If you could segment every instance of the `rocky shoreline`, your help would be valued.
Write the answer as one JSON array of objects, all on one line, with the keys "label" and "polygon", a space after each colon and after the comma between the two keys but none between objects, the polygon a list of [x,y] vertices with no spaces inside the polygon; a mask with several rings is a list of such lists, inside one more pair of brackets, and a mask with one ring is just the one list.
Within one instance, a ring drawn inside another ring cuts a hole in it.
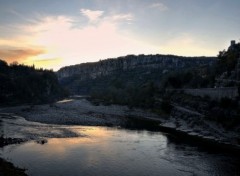
[{"label": "rocky shoreline", "polygon": [[185,108],[179,107],[174,107],[169,117],[164,117],[145,110],[133,108],[128,108],[127,106],[111,105],[106,106],[101,104],[96,106],[86,99],[69,99],[57,102],[53,104],[46,105],[24,106],[9,107],[0,109],[0,113],[8,113],[15,114],[24,118],[29,121],[38,122],[47,124],[70,125],[99,126],[119,126],[123,127],[128,126],[129,120],[133,120],[137,123],[143,121],[151,121],[156,125],[163,129],[168,129],[171,131],[175,130],[176,132],[183,133],[187,135],[208,140],[209,141],[213,141],[221,144],[233,146],[240,149],[240,134],[236,131],[227,130],[211,121],[206,121],[202,115]]},{"label": "rocky shoreline", "polygon": [[[80,135],[67,130],[64,130],[57,125],[73,125],[96,126],[114,126],[127,127],[131,124],[136,125],[142,124],[144,126],[149,125],[156,128],[158,130],[172,134],[177,138],[188,141],[195,141],[201,145],[206,145],[213,148],[228,150],[235,152],[240,150],[239,139],[239,134],[232,131],[227,131],[216,125],[213,122],[205,121],[201,115],[180,107],[175,107],[169,117],[162,117],[153,113],[139,109],[131,109],[126,106],[112,105],[104,106],[106,105],[95,105],[85,99],[70,99],[53,103],[55,104],[28,106],[30,105],[2,108],[0,109],[1,123],[2,118],[13,120],[17,120],[19,124],[31,124],[30,128],[37,130],[33,132],[34,136],[25,136],[21,138],[13,137],[7,135],[3,136],[1,133],[0,142],[0,148],[8,145],[21,143],[28,140],[34,140],[42,142],[44,140],[43,136],[62,137],[68,137]],[[7,175],[10,173],[15,173],[12,175],[25,175],[24,170],[22,169],[16,168],[10,163],[0,158],[1,165],[0,170],[0,175]],[[50,128],[54,126],[56,134],[51,133],[44,129]],[[20,132],[24,134],[24,130]],[[39,139],[37,135],[41,136]],[[42,131],[39,133],[36,131]]]},{"label": "rocky shoreline", "polygon": [[[4,160],[0,157],[0,175],[3,176],[13,175],[16,176],[27,176],[26,172],[25,174],[25,169],[23,169],[16,167],[11,163]],[[18,138],[4,138],[2,135],[0,138],[0,149],[5,146],[15,144],[19,144],[25,141],[24,139]]]},{"label": "rocky shoreline", "polygon": [[68,99],[48,105],[22,106],[4,108],[0,109],[0,113],[11,113],[23,117],[29,121],[38,122],[47,124],[70,125],[99,126],[119,126],[124,127],[128,125],[129,121],[133,120],[137,123],[142,123],[150,122],[161,129],[164,129],[168,131],[181,134],[203,140],[221,144],[225,146],[231,146],[234,148],[240,149],[240,135],[238,132],[225,129],[211,121],[207,121],[201,115],[182,107],[174,107],[169,117],[164,116],[160,116],[151,112],[140,109],[132,108],[131,109],[126,106],[112,105],[104,106],[106,105],[95,105],[85,99]]},{"label": "rocky shoreline", "polygon": [[240,135],[239,130],[227,129],[222,126],[214,121],[211,121],[206,118],[200,114],[199,115],[188,112],[189,109],[184,109],[176,107],[172,110],[172,111],[169,118],[165,120],[161,123],[161,127],[167,129],[171,131],[176,131],[176,133],[179,133],[187,135],[191,137],[197,138],[198,140],[202,140],[207,142],[210,143],[222,145],[224,147],[228,148],[233,148],[239,150],[240,148]]},{"label": "rocky shoreline", "polygon": [[9,107],[0,109],[0,113],[8,113],[15,114],[19,116],[23,117],[27,120],[37,122],[49,124],[70,125],[74,125],[97,126],[120,126],[124,124],[128,119],[125,117],[132,116],[137,116],[143,118],[159,118],[158,116],[150,112],[145,111],[140,109],[130,109],[126,106],[110,105],[109,106],[99,105],[98,106],[94,105],[85,99],[75,100],[77,99],[69,99],[46,105],[24,106]]},{"label": "rocky shoreline", "polygon": [[27,176],[26,172],[25,174],[25,169],[21,169],[16,167],[11,163],[4,160],[0,158],[0,175],[3,176]]}]

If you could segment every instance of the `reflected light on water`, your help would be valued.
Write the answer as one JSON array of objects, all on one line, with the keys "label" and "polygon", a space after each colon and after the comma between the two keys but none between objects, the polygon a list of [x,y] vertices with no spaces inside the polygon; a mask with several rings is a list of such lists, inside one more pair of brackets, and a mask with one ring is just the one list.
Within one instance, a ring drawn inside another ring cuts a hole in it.
[{"label": "reflected light on water", "polygon": [[[6,146],[0,153],[2,157],[8,159],[17,166],[28,169],[27,174],[35,176],[42,175],[46,176],[59,175],[110,175],[116,176],[125,175],[129,176],[134,175],[149,175],[153,176],[164,175],[171,175],[175,176],[186,175],[229,175],[233,175],[240,172],[235,165],[240,161],[232,156],[227,156],[215,154],[210,154],[204,151],[199,151],[194,147],[189,146],[183,143],[177,143],[171,142],[166,135],[160,132],[151,132],[143,130],[140,131],[114,128],[100,127],[68,126],[69,129],[81,135],[80,137],[68,138],[47,138],[48,142],[43,144],[32,141],[18,145],[14,145]],[[232,163],[227,162],[230,158]],[[232,171],[228,172],[230,167]]]}]

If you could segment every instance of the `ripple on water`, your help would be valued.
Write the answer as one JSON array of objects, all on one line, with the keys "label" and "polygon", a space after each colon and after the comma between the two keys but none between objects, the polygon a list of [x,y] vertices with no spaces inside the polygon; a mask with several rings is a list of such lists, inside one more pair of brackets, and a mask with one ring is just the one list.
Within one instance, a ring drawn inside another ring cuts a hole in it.
[{"label": "ripple on water", "polygon": [[160,132],[149,132],[144,130],[140,131],[114,128],[98,127],[71,126],[49,125],[24,121],[26,120],[19,118],[13,123],[8,119],[2,119],[2,131],[10,135],[14,135],[16,131],[25,137],[29,137],[34,136],[35,141],[29,141],[20,145],[12,145],[4,147],[0,152],[2,157],[12,162],[17,166],[27,169],[27,174],[35,176],[42,175],[46,176],[59,175],[109,175],[114,176],[127,175],[149,175],[153,176],[162,175],[228,175],[240,175],[239,167],[240,159],[236,156],[216,152],[210,153],[205,149],[201,149],[197,146],[172,141],[167,135]]}]

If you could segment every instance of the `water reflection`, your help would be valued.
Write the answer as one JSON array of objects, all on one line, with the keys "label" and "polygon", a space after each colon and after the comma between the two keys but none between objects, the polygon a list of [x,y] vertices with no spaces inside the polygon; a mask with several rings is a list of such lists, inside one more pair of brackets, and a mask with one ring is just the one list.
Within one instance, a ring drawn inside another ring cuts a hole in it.
[{"label": "water reflection", "polygon": [[[137,173],[154,172],[158,170],[157,167],[160,164],[154,160],[159,160],[155,155],[154,148],[166,148],[166,137],[162,136],[157,137],[153,135],[149,136],[147,132],[139,133],[131,131],[98,127],[80,127],[73,130],[80,130],[86,137],[70,138],[57,138],[49,139],[45,145],[40,145],[34,142],[29,142],[25,144],[21,145],[16,148],[11,146],[6,147],[2,155],[8,158],[12,158],[13,162],[21,166],[24,162],[24,167],[29,168],[28,174],[39,175],[52,175],[54,170],[57,172],[53,175],[58,175],[61,173],[72,175],[76,175],[83,172],[88,175],[95,175],[101,173],[101,175],[132,175]],[[162,168],[165,174],[166,173],[178,174],[178,171],[174,171]],[[67,163],[63,168],[58,168],[61,172],[56,171],[56,164],[61,165]],[[152,164],[150,161],[154,159]],[[146,163],[147,160],[150,163]]]},{"label": "water reflection", "polygon": [[[34,141],[30,141],[19,145],[12,145],[4,147],[0,153],[2,157],[11,161],[16,165],[23,168],[28,168],[27,173],[34,176],[71,175],[111,175],[115,176],[126,175],[164,175],[235,175],[239,175],[240,171],[238,167],[240,163],[240,159],[236,156],[230,154],[218,152],[212,153],[196,145],[190,145],[166,134],[159,132],[152,132],[145,130],[132,130],[115,128],[97,127],[71,126],[56,126],[53,128],[59,128],[66,129],[81,136],[69,138],[54,138],[48,137],[47,142],[43,145]],[[52,127],[48,127],[50,132]],[[37,133],[38,135],[43,133]]]}]

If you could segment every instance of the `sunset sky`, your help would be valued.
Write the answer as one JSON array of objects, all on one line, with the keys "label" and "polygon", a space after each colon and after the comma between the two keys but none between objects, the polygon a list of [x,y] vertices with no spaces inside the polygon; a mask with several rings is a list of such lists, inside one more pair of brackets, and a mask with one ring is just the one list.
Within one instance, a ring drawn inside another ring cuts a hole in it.
[{"label": "sunset sky", "polygon": [[239,43],[240,35],[240,0],[0,0],[0,59],[6,60],[9,63],[15,61],[29,65],[35,64],[36,67],[51,68],[56,70],[63,66],[87,62],[97,61],[103,59],[131,54],[171,54],[189,56],[216,56],[220,50],[226,49],[233,38]]}]

